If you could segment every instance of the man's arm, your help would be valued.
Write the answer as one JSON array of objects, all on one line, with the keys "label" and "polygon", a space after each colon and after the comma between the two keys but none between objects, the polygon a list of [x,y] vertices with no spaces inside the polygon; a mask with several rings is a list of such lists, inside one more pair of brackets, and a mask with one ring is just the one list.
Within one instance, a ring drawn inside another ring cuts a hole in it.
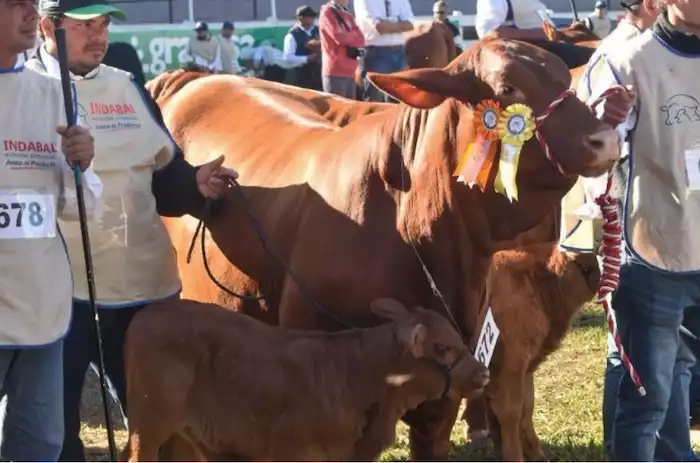
[{"label": "man's arm", "polygon": [[364,46],[364,38],[355,24],[352,24],[347,21],[345,23],[350,30],[346,30],[338,21],[330,7],[323,8],[319,20],[319,27],[330,40],[341,46],[360,48]]},{"label": "man's arm", "polygon": [[[164,167],[154,172],[152,182],[152,191],[155,197],[158,214],[167,217],[178,217],[188,214],[198,217],[203,209],[205,198],[199,191],[197,184],[196,175],[198,168],[191,165],[185,160],[183,152],[173,140],[175,148],[173,159]],[[143,87],[138,88],[152,113],[157,124],[170,136],[169,132],[165,124],[159,107]]]},{"label": "man's arm", "polygon": [[209,69],[213,71],[220,72],[223,70],[222,55],[222,47],[217,37],[216,42],[216,51],[215,58],[213,62],[208,65]]},{"label": "man's arm", "polygon": [[489,33],[494,32],[502,28],[507,20],[508,8],[508,3],[504,0],[477,0],[477,10],[475,22],[475,27],[478,37],[482,38]]},{"label": "man's arm", "polygon": [[308,56],[304,56],[296,55],[297,44],[295,39],[291,33],[287,33],[284,39],[283,55],[283,60],[288,63],[294,67],[298,67],[303,65],[308,62]]},{"label": "man's arm", "polygon": [[409,21],[392,21],[384,18],[386,14],[383,4],[383,0],[356,0],[354,3],[355,15],[358,26],[367,40],[372,40],[380,35],[400,33],[412,30],[414,25]]}]

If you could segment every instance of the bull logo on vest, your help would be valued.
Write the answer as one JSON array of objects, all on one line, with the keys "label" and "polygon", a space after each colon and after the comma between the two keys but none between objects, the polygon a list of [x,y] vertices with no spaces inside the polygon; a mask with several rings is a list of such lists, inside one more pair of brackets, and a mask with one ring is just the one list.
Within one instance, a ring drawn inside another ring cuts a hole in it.
[{"label": "bull logo on vest", "polygon": [[700,122],[700,102],[692,96],[685,94],[676,94],[667,100],[660,108],[665,117],[665,125],[668,126],[679,124]]}]

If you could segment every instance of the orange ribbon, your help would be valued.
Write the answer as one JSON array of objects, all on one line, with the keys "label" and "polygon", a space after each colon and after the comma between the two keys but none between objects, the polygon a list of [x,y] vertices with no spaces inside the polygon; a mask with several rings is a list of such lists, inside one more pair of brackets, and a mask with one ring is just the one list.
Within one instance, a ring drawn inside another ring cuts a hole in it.
[{"label": "orange ribbon", "polygon": [[543,29],[546,35],[550,41],[554,41],[556,36],[555,33],[554,27],[552,25],[549,21],[544,20],[543,23]]},{"label": "orange ribbon", "polygon": [[477,184],[483,192],[496,157],[496,142],[499,138],[498,127],[501,111],[499,103],[493,100],[484,100],[475,107],[474,116],[476,139],[470,142],[453,175],[459,177],[456,179],[470,186]]}]

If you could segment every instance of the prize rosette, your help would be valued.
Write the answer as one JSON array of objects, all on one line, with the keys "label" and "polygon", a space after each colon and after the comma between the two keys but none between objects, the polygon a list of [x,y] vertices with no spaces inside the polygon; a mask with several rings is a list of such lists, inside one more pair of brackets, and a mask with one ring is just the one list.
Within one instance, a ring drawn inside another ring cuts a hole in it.
[{"label": "prize rosette", "polygon": [[495,191],[507,197],[511,202],[518,199],[518,193],[516,183],[517,170],[521,151],[524,143],[533,137],[535,128],[535,122],[532,115],[532,109],[524,104],[516,103],[507,107],[501,114],[498,124],[498,133],[502,146],[497,175],[494,184]]}]

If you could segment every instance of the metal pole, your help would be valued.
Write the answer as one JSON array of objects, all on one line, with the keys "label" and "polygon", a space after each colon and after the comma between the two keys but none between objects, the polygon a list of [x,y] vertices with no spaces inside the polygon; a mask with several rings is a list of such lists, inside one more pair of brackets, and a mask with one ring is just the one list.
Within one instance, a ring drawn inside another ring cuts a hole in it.
[{"label": "metal pole", "polygon": [[270,0],[271,4],[271,18],[275,21],[277,21],[277,17],[276,0]]},{"label": "metal pole", "polygon": [[575,2],[575,0],[570,0],[570,3],[573,14],[576,21],[579,21],[579,18],[577,8]]},{"label": "metal pole", "polygon": [[190,23],[194,23],[195,22],[194,7],[194,0],[188,0],[188,11],[189,21]]},{"label": "metal pole", "polygon": [[[94,275],[89,239],[83,187],[80,167],[77,163],[73,168],[78,206],[80,228],[82,237],[90,304],[93,317],[97,354],[97,361],[105,420],[108,435],[109,453],[109,462],[117,462],[117,452],[107,395],[107,388],[102,339],[99,321],[99,313],[96,306]],[[54,18],[55,31],[58,59],[66,117],[68,127],[75,126],[75,114],[68,64],[65,29],[61,26],[61,18]]]}]

